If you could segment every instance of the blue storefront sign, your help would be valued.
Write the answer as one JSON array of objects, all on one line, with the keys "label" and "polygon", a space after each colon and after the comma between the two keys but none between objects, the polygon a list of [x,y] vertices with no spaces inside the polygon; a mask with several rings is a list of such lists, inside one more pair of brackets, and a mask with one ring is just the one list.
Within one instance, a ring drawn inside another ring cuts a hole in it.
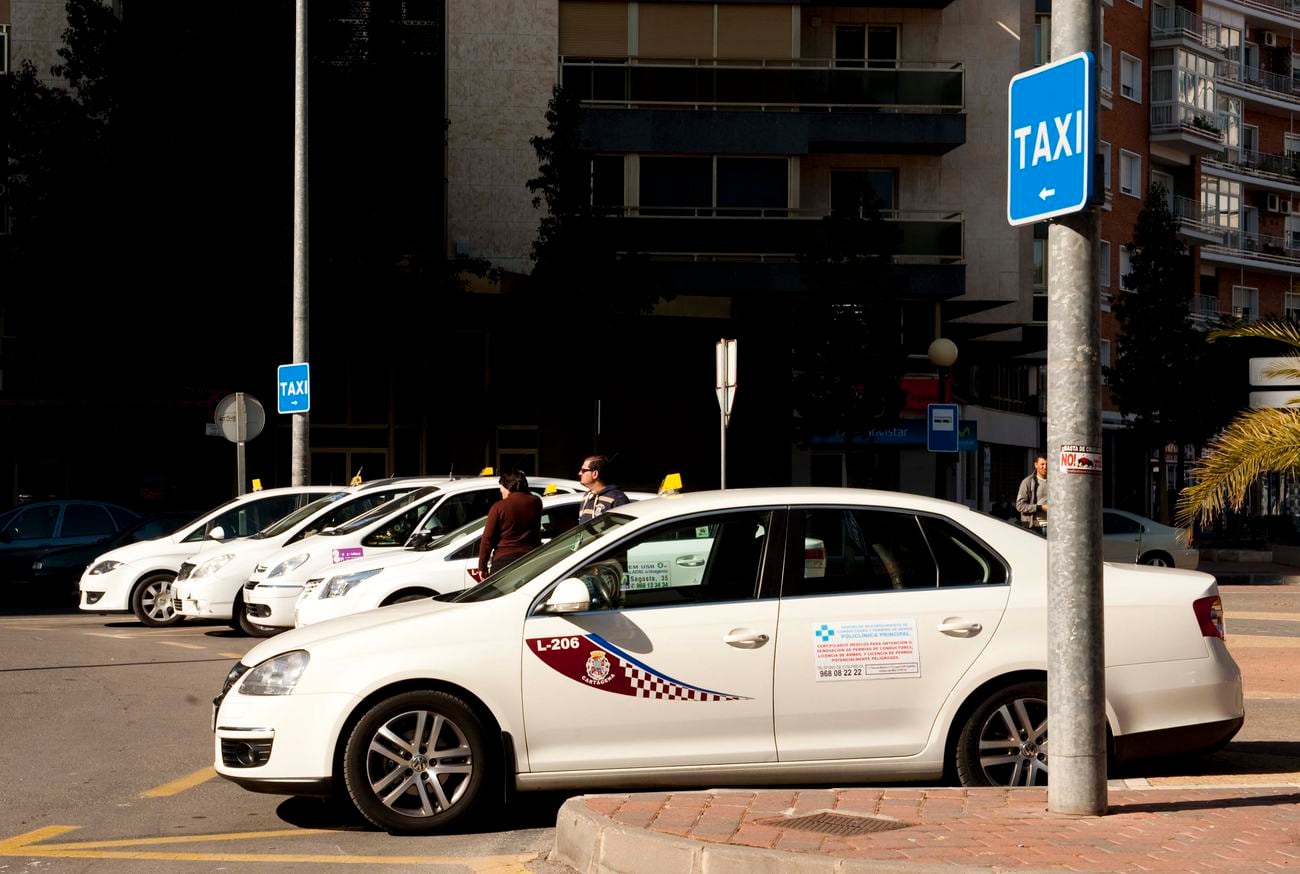
[{"label": "blue storefront sign", "polygon": [[[846,448],[858,446],[927,446],[927,420],[901,420],[870,428],[863,432],[843,434],[814,435],[810,440],[811,445],[820,448]],[[975,451],[978,442],[977,422],[969,420],[960,420],[958,426],[957,451]]]}]

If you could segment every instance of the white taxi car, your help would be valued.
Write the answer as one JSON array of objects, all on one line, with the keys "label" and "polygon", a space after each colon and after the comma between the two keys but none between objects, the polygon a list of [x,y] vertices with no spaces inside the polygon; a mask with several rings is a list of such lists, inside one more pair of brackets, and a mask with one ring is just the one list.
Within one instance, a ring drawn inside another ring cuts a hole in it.
[{"label": "white taxi car", "polygon": [[[1030,532],[956,504],[896,493],[836,489],[790,488],[685,494],[629,504],[576,527],[457,597],[400,604],[293,630],[253,648],[232,668],[214,705],[214,764],[219,774],[253,791],[304,794],[342,788],[369,821],[395,833],[441,829],[502,796],[502,790],[756,784],[938,778],[950,769],[965,785],[1041,785],[1046,779],[1046,541]],[[1106,714],[1115,760],[1209,750],[1230,740],[1244,720],[1241,674],[1223,642],[1222,608],[1214,578],[1202,573],[1109,564],[1105,566]],[[699,579],[686,584],[626,589],[629,557],[646,544],[672,542],[706,527],[712,536]],[[804,558],[806,536],[826,544],[823,574],[809,575]]]},{"label": "white taxi car", "polygon": [[1103,512],[1103,556],[1106,561],[1112,561],[1195,570],[1200,562],[1200,551],[1189,544],[1189,529],[1175,528],[1127,511],[1105,508]]},{"label": "white taxi car", "polygon": [[182,564],[172,585],[173,606],[177,614],[184,617],[230,620],[232,627],[247,634],[257,634],[260,630],[248,621],[241,589],[259,562],[279,549],[301,543],[319,532],[342,525],[359,515],[431,483],[448,481],[410,478],[389,480],[353,487],[326,495],[246,538],[231,542],[215,543],[205,548]]},{"label": "white taxi car", "polygon": [[[305,587],[340,572],[339,565],[368,557],[393,553],[415,535],[435,537],[485,516],[490,506],[501,498],[497,478],[481,476],[446,482],[415,491],[359,516],[316,537],[311,542],[286,546],[266,557],[250,574],[242,592],[248,625],[266,635],[294,626],[294,608]],[[532,491],[585,492],[585,488],[574,480],[534,477],[529,480]]]},{"label": "white taxi car", "polygon": [[[480,542],[487,518],[479,518],[435,540],[422,542],[418,539],[399,552],[395,550],[349,563],[339,574],[310,582],[296,601],[294,616],[295,625],[302,626],[360,611],[462,590],[478,582],[468,572],[477,568]],[[547,544],[555,535],[576,526],[583,495],[572,493],[543,497],[542,541]],[[655,497],[654,493],[626,492],[629,499],[636,501]]]},{"label": "white taxi car", "polygon": [[197,553],[207,543],[251,535],[319,497],[337,491],[333,486],[302,486],[269,489],[247,493],[220,505],[165,537],[133,543],[103,553],[89,565],[79,581],[81,610],[99,613],[131,612],[146,626],[168,626],[181,620],[174,611],[171,586],[182,564]]}]

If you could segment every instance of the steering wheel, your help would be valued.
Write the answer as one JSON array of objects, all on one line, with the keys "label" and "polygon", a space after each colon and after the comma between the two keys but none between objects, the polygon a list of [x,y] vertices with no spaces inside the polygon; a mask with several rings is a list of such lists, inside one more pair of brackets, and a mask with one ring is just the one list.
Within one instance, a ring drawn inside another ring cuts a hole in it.
[{"label": "steering wheel", "polygon": [[593,595],[593,601],[599,601],[603,607],[612,608],[619,606],[621,602],[621,585],[624,575],[623,567],[617,560],[606,559],[585,567],[579,575],[587,584]]}]

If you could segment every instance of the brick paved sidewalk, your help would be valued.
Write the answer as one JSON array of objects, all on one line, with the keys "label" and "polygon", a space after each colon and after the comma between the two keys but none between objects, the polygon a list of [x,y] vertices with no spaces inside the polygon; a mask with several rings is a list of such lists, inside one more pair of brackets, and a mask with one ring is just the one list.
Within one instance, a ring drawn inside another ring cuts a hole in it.
[{"label": "brick paved sidewalk", "polygon": [[[1294,787],[1110,790],[1108,816],[1070,817],[1048,814],[1046,789],[849,789],[680,792],[584,796],[567,801],[558,818],[554,859],[583,872],[694,874],[721,872],[846,872],[917,871],[933,865],[949,870],[1086,871],[1168,871],[1195,872],[1300,870],[1300,789]],[[851,835],[799,830],[788,826],[790,817],[827,811],[851,816],[832,818],[839,827],[878,824],[858,817],[881,817],[908,823],[904,828]]]}]

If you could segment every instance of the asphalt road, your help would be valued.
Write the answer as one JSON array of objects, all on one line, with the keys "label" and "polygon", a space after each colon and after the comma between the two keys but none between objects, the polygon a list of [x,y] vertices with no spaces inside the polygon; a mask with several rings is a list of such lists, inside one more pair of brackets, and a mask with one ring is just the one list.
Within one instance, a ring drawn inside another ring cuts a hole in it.
[{"label": "asphalt road", "polygon": [[[500,821],[485,830],[428,837],[395,837],[373,830],[347,808],[320,801],[251,794],[212,775],[211,703],[230,665],[254,643],[222,625],[185,624],[172,629],[146,629],[127,617],[50,614],[0,618],[0,870],[144,872],[313,870],[333,864],[361,865],[375,871],[559,872],[565,870],[542,859],[551,846],[556,811],[566,795],[521,795]],[[1137,785],[1300,783],[1300,671],[1300,587],[1225,587],[1229,646],[1246,676],[1247,720],[1238,738],[1223,751],[1201,759],[1140,766],[1119,776]]]}]

